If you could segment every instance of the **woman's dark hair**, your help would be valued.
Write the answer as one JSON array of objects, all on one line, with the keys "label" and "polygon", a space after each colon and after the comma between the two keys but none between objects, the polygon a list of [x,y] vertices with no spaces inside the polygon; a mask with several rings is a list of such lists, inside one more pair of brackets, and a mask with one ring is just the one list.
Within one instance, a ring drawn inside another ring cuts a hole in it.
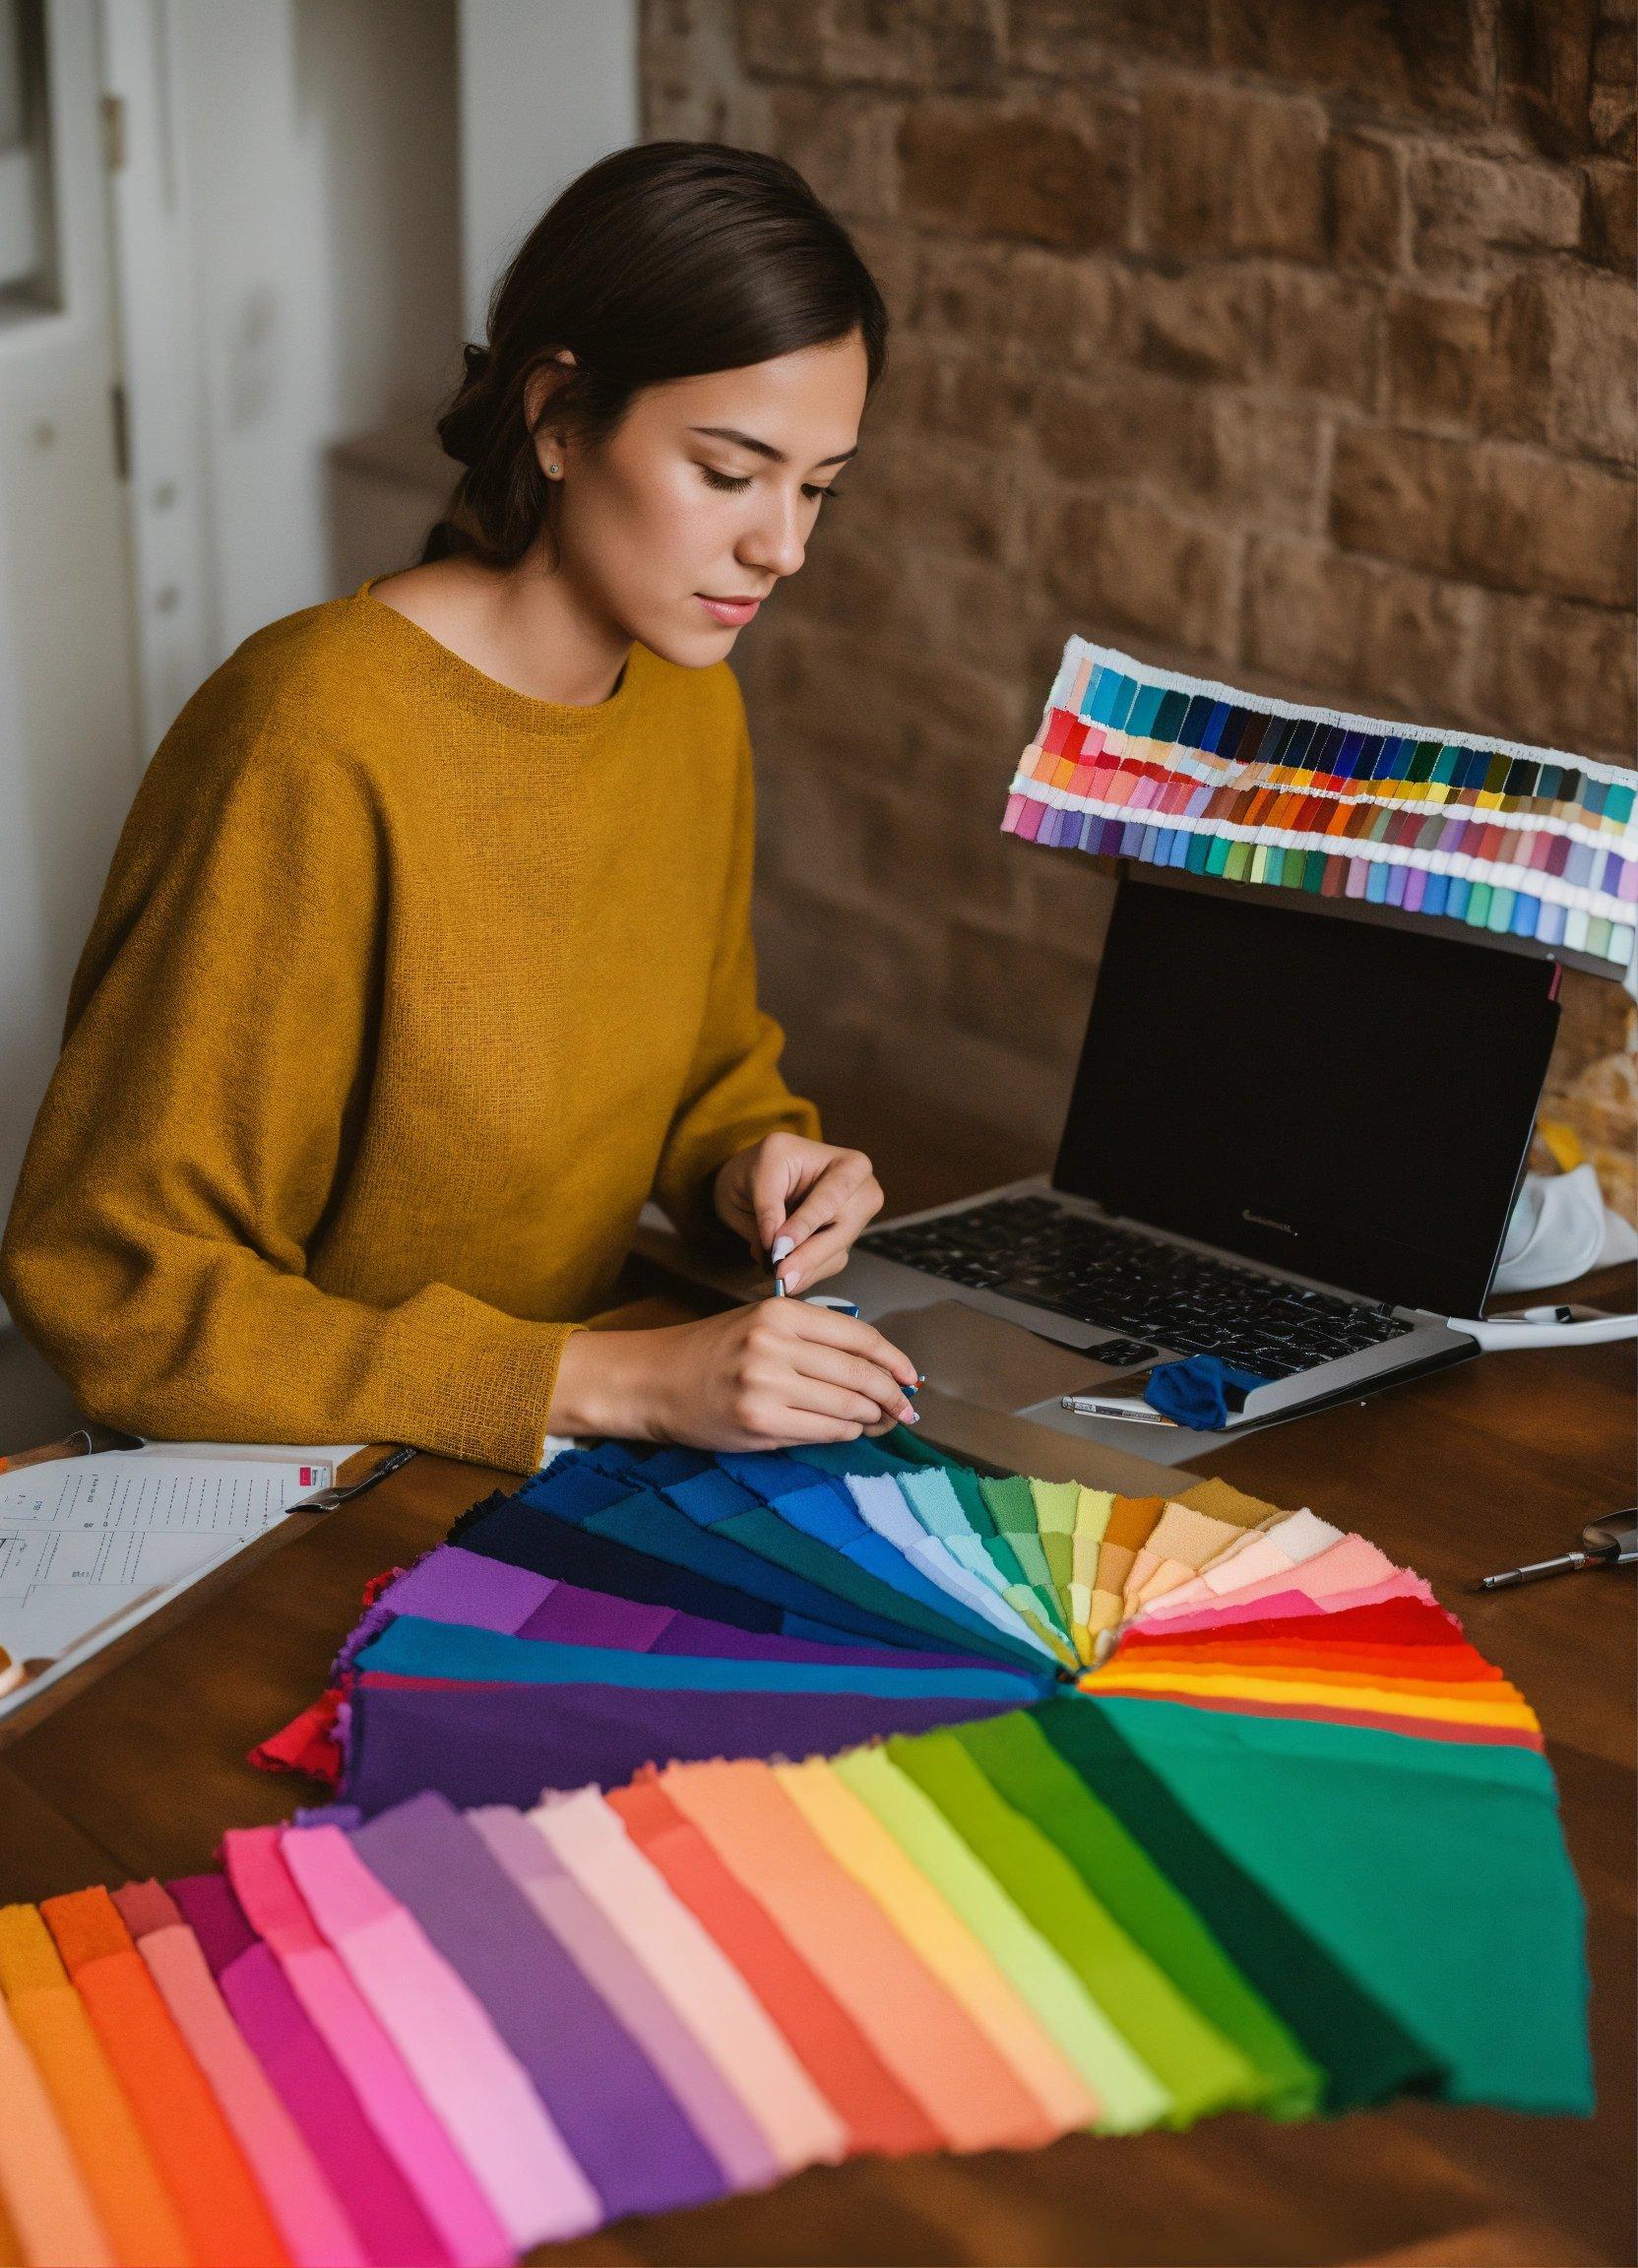
[{"label": "woman's dark hair", "polygon": [[613,433],[638,390],[653,384],[750,364],[859,333],[872,387],[884,368],[888,320],[880,292],[848,233],[791,166],[775,157],[720,144],[671,141],[629,147],[597,162],[567,188],[534,227],[496,286],[489,307],[486,345],[465,346],[466,376],[436,425],[445,452],[466,468],[422,553],[422,563],[461,552],[497,566],[513,566],[551,521],[556,490],[540,470],[525,409],[526,383],[558,349],[571,349],[576,363],[548,398],[541,416],[595,448]]}]

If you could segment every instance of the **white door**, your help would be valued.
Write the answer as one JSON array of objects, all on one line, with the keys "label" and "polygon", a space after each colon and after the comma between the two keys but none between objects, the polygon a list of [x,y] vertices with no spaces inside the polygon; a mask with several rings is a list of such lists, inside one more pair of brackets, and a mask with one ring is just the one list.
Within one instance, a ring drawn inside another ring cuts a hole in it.
[{"label": "white door", "polygon": [[134,668],[132,588],[116,421],[118,371],[111,288],[95,0],[0,0],[0,1218],[8,1207],[23,1150],[57,1050],[67,990],[142,764]]}]

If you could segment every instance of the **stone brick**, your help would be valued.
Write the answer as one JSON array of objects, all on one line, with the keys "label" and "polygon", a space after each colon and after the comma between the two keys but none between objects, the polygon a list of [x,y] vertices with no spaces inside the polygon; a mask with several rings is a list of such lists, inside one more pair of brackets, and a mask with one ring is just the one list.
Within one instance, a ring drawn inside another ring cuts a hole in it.
[{"label": "stone brick", "polygon": [[1324,514],[1325,420],[1313,405],[1283,400],[1265,391],[1223,392],[1212,400],[1210,433],[1211,467],[1200,486],[1202,495],[1235,523],[1318,532]]},{"label": "stone brick", "polygon": [[1598,0],[1501,0],[1498,16],[1498,71],[1504,113],[1517,122],[1544,153],[1560,158],[1582,154],[1589,146],[1589,106]]},{"label": "stone brick", "polygon": [[1150,368],[1187,379],[1244,379],[1261,357],[1265,324],[1266,285],[1262,274],[1238,261],[1219,264],[1205,263],[1174,274],[1154,270],[1139,271],[1130,281],[1125,313],[1128,344],[1133,359]]},{"label": "stone brick", "polygon": [[772,90],[770,146],[800,171],[818,196],[846,220],[879,220],[895,213],[897,185],[894,145],[900,114],[897,103],[862,93],[817,89],[804,86],[781,86]]},{"label": "stone brick", "polygon": [[1061,379],[1044,383],[1034,426],[1037,446],[1045,465],[1062,479],[1078,482],[1145,483],[1183,498],[1199,489],[1212,468],[1213,456],[1207,397],[1183,382],[1155,375],[1121,373],[1104,380]]},{"label": "stone brick", "polygon": [[1543,597],[1494,596],[1481,599],[1475,722],[1518,739],[1631,764],[1638,739],[1638,695],[1634,679],[1634,645],[1630,615]]},{"label": "stone brick", "polygon": [[1591,272],[1563,269],[1540,278],[1536,287],[1549,345],[1554,438],[1564,447],[1630,465],[1638,454],[1638,374],[1635,370],[1634,341],[1638,336],[1638,298],[1631,281]]},{"label": "stone brick", "polygon": [[1479,115],[1487,106],[1487,60],[1480,34],[1484,11],[1472,0],[1412,0],[1410,5],[1386,5],[1374,0],[1222,0],[1214,12],[1213,60],[1231,68],[1265,73],[1288,81],[1320,85],[1346,94],[1366,104],[1462,116]]},{"label": "stone brick", "polygon": [[1494,345],[1486,406],[1489,423],[1515,437],[1539,439],[1564,451],[1631,466],[1638,451],[1638,374],[1634,367],[1634,342],[1638,335],[1638,301],[1630,278],[1555,263],[1531,266],[1503,287],[1494,304]]},{"label": "stone brick", "polygon": [[1630,161],[1634,156],[1635,84],[1638,80],[1638,29],[1631,23],[1609,23],[1601,26],[1594,52],[1593,81],[1589,95],[1589,134],[1594,150]]},{"label": "stone brick", "polygon": [[1088,636],[1130,631],[1162,641],[1171,652],[1226,658],[1232,649],[1238,598],[1238,540],[1230,532],[1182,517],[1145,498],[1111,496],[1072,500],[1064,507],[1046,564],[1049,586],[1076,609],[1076,620]]},{"label": "stone brick", "polygon": [[1638,540],[1632,481],[1614,473],[1504,445],[1472,444],[1381,428],[1357,427],[1339,433],[1332,474],[1331,528],[1341,544],[1505,590],[1550,592],[1611,605],[1629,604],[1634,598]]},{"label": "stone brick", "polygon": [[992,0],[828,0],[821,33],[820,76],[831,85],[852,82],[913,88],[919,91],[967,89],[982,85],[996,77],[1000,63],[999,12]]},{"label": "stone brick", "polygon": [[930,451],[922,441],[895,438],[862,449],[836,508],[876,530],[889,547],[908,538],[930,550],[1023,567],[1022,538],[1027,466],[1016,453],[950,444]]},{"label": "stone brick", "polygon": [[1100,0],[1092,7],[1084,0],[1010,0],[1009,50],[1013,68],[1051,80],[1100,76],[1136,54],[1155,54],[1195,63],[1206,47],[1209,26],[1209,0]]},{"label": "stone brick", "polygon": [[1494,158],[1441,146],[1427,146],[1413,154],[1408,167],[1414,254],[1417,264],[1430,271],[1471,267],[1484,259],[1488,248],[1515,251],[1573,250],[1579,245],[1583,224],[1584,181],[1579,171],[1525,158]]},{"label": "stone brick", "polygon": [[1279,270],[1269,277],[1267,292],[1267,337],[1265,365],[1268,375],[1282,388],[1362,408],[1372,407],[1378,393],[1380,292],[1375,285],[1325,272]]},{"label": "stone brick", "polygon": [[905,117],[898,140],[902,195],[906,210],[925,224],[979,236],[1008,237],[1078,250],[1118,243],[1127,235],[1133,164],[1133,127],[1130,113],[1112,102],[1000,113],[992,108],[934,101],[917,105]]},{"label": "stone brick", "polygon": [[[941,928],[918,924],[896,914],[901,901],[889,897],[871,909],[838,906],[792,880],[782,880],[777,894],[763,892],[758,906],[757,942],[766,954],[771,981],[766,989],[770,1007],[789,1025],[823,1022],[834,1031],[857,1030],[876,1035],[899,1017],[921,1017],[937,1003],[943,987],[944,942]],[[823,985],[813,983],[813,971],[823,970]]]},{"label": "stone brick", "polygon": [[1408,289],[1391,292],[1386,305],[1385,325],[1388,409],[1397,423],[1470,428],[1481,424],[1490,388],[1494,334],[1491,306],[1480,301]]},{"label": "stone brick", "polygon": [[732,0],[739,58],[745,70],[755,76],[798,79],[815,75],[821,63],[822,26],[827,0]]},{"label": "stone brick", "polygon": [[889,313],[891,332],[889,348],[914,321],[917,281],[917,248],[914,236],[889,220],[856,220],[850,225],[850,234],[881,292]]},{"label": "stone brick", "polygon": [[1480,595],[1425,576],[1404,567],[1341,554],[1320,543],[1271,536],[1254,538],[1247,558],[1243,656],[1254,666],[1278,676],[1300,698],[1330,697],[1429,722],[1464,717]]},{"label": "stone brick", "polygon": [[1083,1034],[1091,992],[1092,960],[1064,951],[1044,952],[993,928],[959,919],[951,929],[946,1012],[957,1027],[1041,1058],[1072,1058]]},{"label": "stone brick", "polygon": [[1338,132],[1332,136],[1327,153],[1328,236],[1333,257],[1342,268],[1381,274],[1393,273],[1403,260],[1407,212],[1404,154],[1398,143],[1360,132]]},{"label": "stone brick", "polygon": [[919,334],[939,334],[970,346],[985,342],[1031,349],[1067,368],[1105,358],[1115,349],[1125,294],[1125,273],[1111,264],[1026,244],[979,242],[934,235],[920,241],[913,319]]},{"label": "stone brick", "polygon": [[650,138],[729,139],[756,148],[766,139],[760,129],[761,90],[748,87],[740,75],[732,9],[722,0],[648,0],[642,11],[640,34],[640,85],[643,131]]},{"label": "stone brick", "polygon": [[1142,209],[1146,244],[1154,252],[1183,257],[1226,252],[1265,252],[1299,259],[1320,259],[1325,238],[1325,115],[1313,102],[1249,94],[1230,88],[1159,82],[1145,91],[1142,108]]},{"label": "stone brick", "polygon": [[985,801],[948,801],[934,813],[923,799],[902,795],[879,798],[870,825],[861,831],[860,850],[864,881],[879,902],[903,896],[946,908],[960,907],[1002,923],[1016,924],[1023,898],[1023,877],[1016,845],[999,831],[1013,752],[996,749],[993,792]]},{"label": "stone brick", "polygon": [[757,785],[759,862],[767,874],[790,879],[828,902],[850,906],[870,903],[872,892],[866,874],[869,839],[886,822],[890,797],[878,783],[845,779],[820,764],[786,761],[763,761]]},{"label": "stone brick", "polygon": [[1598,158],[1587,166],[1589,251],[1596,259],[1629,279],[1638,263],[1638,179],[1631,164],[1619,159]]},{"label": "stone brick", "polygon": [[872,418],[896,433],[913,430],[999,447],[1020,443],[1027,437],[1040,383],[1040,369],[1013,358],[1001,359],[992,352],[959,351],[913,335],[900,342],[881,389],[879,413],[872,404]]},{"label": "stone brick", "polygon": [[1038,845],[1028,858],[1020,861],[1025,871],[1020,932],[1032,941],[1054,950],[1066,948],[1076,957],[1100,958],[1115,892],[1116,864],[1078,850],[1041,850]]}]

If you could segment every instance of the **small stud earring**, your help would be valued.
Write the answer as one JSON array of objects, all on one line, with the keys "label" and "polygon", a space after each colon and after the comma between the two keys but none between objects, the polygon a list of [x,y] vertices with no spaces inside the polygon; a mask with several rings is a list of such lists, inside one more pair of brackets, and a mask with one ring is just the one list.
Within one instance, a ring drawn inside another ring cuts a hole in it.
[{"label": "small stud earring", "polygon": [[557,462],[553,461],[547,468],[548,476],[555,477],[560,476],[561,467]]}]

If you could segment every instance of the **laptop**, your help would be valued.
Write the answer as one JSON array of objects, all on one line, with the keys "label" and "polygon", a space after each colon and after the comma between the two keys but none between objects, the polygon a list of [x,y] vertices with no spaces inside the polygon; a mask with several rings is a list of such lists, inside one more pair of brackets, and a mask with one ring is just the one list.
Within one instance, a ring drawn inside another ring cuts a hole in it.
[{"label": "laptop", "polygon": [[[1474,1354],[1475,1342],[1446,1319],[1481,1315],[1525,1165],[1557,1022],[1558,968],[1553,961],[1227,891],[1126,878],[1118,887],[1053,1171],[873,1228],[825,1291],[850,1299],[917,1361],[932,1383],[1074,1434],[1175,1464],[1257,1426],[1396,1384]],[[1204,1353],[1264,1378],[1225,1433],[1073,1415],[1060,1405],[1064,1392],[1136,1399],[1151,1364]]]}]

